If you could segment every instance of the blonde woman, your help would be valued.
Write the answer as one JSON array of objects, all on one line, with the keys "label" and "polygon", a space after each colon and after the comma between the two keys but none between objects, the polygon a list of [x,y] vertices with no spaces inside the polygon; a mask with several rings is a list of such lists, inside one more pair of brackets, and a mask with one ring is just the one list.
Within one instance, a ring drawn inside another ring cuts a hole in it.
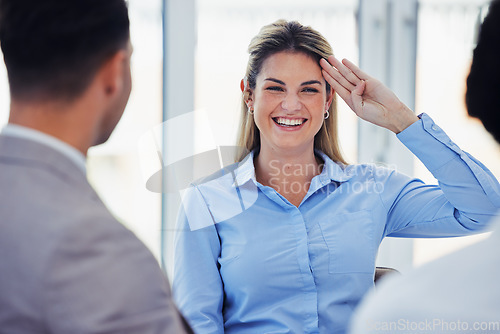
[{"label": "blonde woman", "polygon": [[[205,181],[194,185],[186,197],[179,218],[179,231],[176,238],[176,257],[173,288],[176,301],[196,333],[343,333],[353,311],[362,297],[372,286],[378,246],[385,236],[420,237],[458,236],[481,230],[500,206],[500,187],[494,176],[481,164],[457,147],[425,113],[418,117],[389,90],[348,61],[340,62],[333,57],[330,45],[319,33],[296,22],[279,21],[263,28],[249,45],[250,57],[245,77],[241,84],[243,95],[242,121],[238,144],[251,153],[240,157],[238,163]],[[428,185],[392,170],[368,165],[348,165],[341,155],[338,144],[335,92],[363,119],[393,131],[403,143],[422,161],[438,180],[440,185]]]}]

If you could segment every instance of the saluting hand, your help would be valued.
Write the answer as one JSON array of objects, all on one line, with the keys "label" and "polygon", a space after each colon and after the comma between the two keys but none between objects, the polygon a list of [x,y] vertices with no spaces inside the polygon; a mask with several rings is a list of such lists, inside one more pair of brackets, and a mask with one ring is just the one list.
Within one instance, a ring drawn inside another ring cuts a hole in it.
[{"label": "saluting hand", "polygon": [[321,59],[320,63],[325,80],[329,83],[337,93],[360,118],[367,121],[390,130],[397,134],[419,119],[410,108],[401,102],[393,92],[379,81],[369,76],[358,67],[346,59],[341,62],[333,56],[329,56],[328,61]]}]

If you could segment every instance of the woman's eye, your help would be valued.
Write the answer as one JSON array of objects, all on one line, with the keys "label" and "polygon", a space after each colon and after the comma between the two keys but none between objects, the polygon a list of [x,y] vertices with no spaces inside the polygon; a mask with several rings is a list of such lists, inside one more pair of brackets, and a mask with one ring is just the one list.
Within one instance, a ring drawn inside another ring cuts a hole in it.
[{"label": "woman's eye", "polygon": [[269,86],[271,87],[267,87],[266,90],[273,91],[281,92],[285,90],[281,87],[277,86]]},{"label": "woman's eye", "polygon": [[309,87],[307,87],[303,89],[303,92],[310,93],[315,93],[319,92],[318,89]]}]

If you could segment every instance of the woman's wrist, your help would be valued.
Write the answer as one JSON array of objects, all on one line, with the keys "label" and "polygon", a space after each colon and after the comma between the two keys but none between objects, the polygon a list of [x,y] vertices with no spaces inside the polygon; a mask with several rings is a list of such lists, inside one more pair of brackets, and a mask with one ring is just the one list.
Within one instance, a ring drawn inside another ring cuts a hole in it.
[{"label": "woman's wrist", "polygon": [[390,130],[397,134],[403,131],[408,127],[419,120],[418,116],[410,109],[405,105],[403,103],[402,108],[402,109],[398,114],[398,116],[393,124],[392,128]]}]

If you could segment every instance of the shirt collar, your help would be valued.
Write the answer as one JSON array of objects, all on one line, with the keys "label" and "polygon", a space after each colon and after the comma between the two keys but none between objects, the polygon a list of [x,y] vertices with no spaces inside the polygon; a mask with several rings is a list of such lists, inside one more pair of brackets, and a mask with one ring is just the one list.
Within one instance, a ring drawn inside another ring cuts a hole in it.
[{"label": "shirt collar", "polygon": [[39,131],[19,125],[11,124],[7,124],[1,131],[2,135],[20,138],[34,141],[46,145],[59,152],[75,163],[78,168],[86,175],[86,158],[80,151],[66,143],[54,137]]},{"label": "shirt collar", "polygon": [[327,155],[320,151],[316,150],[315,152],[323,159],[324,165],[321,173],[319,177],[321,181],[328,181],[345,182],[353,177],[352,168],[339,162],[337,163],[330,159]]},{"label": "shirt collar", "polygon": [[253,163],[255,151],[251,151],[240,163],[239,161],[238,166],[235,171],[235,179],[234,186],[240,186],[251,180],[256,181],[254,162]]},{"label": "shirt collar", "polygon": [[[315,152],[323,159],[324,165],[321,174],[318,176],[321,182],[325,184],[331,181],[341,182],[345,182],[353,177],[352,169],[341,163],[336,163],[325,154],[323,152],[316,150]],[[255,150],[247,155],[242,161],[238,163],[238,166],[235,171],[236,176],[234,186],[240,186],[251,180],[256,182],[254,162],[254,158]]]}]

